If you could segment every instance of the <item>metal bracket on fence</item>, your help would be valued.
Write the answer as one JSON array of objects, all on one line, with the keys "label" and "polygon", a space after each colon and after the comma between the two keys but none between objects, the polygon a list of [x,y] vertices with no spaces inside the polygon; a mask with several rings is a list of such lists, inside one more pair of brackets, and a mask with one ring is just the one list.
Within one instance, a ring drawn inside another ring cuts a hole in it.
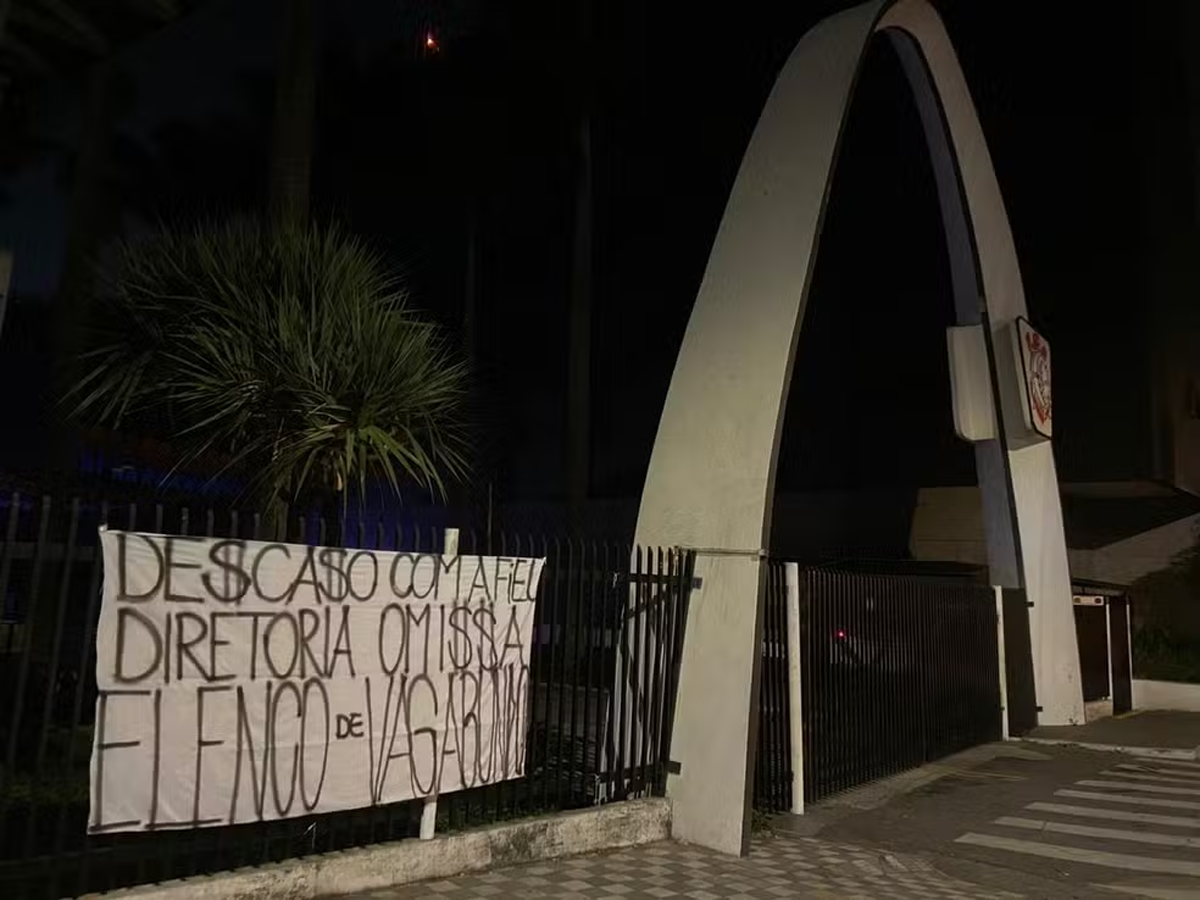
[{"label": "metal bracket on fence", "polygon": [[665,765],[666,773],[674,775],[680,775],[682,770],[682,765],[680,762],[673,760],[668,760]]},{"label": "metal bracket on fence", "polygon": [[680,546],[679,549],[699,555],[710,556],[723,556],[746,557],[765,559],[770,557],[769,551],[763,548],[752,549],[732,548],[708,548]]},{"label": "metal bracket on fence", "polygon": [[[673,576],[663,574],[645,573],[631,573],[624,575],[620,573],[612,573],[611,587],[617,588],[625,578],[632,584],[661,584],[665,581],[669,581]],[[694,576],[691,580],[691,590],[700,590],[704,581],[701,576]]]}]

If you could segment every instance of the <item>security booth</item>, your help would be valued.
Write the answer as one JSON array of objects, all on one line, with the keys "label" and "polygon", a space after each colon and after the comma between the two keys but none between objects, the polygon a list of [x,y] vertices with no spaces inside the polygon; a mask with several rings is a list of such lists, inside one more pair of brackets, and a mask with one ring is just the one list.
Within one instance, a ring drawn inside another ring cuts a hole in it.
[{"label": "security booth", "polygon": [[1129,712],[1132,708],[1132,665],[1130,612],[1127,588],[1121,585],[1083,580],[1073,580],[1073,605],[1081,673],[1081,682],[1086,721]]}]

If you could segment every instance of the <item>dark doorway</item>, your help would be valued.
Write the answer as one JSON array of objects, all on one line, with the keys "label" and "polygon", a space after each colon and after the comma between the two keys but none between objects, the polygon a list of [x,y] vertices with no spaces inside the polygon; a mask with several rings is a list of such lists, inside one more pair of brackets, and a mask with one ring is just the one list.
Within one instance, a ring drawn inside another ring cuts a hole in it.
[{"label": "dark doorway", "polygon": [[1111,689],[1114,716],[1129,712],[1132,708],[1132,681],[1129,618],[1129,605],[1127,596],[1109,597],[1107,604],[1109,623],[1112,682]]},{"label": "dark doorway", "polygon": [[1027,596],[1023,589],[1003,589],[1003,629],[1005,660],[1005,679],[1009,734],[1016,737],[1023,736],[1037,726],[1038,711],[1034,680]]},{"label": "dark doorway", "polygon": [[1082,603],[1077,600],[1074,611],[1080,661],[1083,698],[1085,703],[1109,698],[1109,642],[1106,609],[1103,598],[1096,598],[1094,603]]}]

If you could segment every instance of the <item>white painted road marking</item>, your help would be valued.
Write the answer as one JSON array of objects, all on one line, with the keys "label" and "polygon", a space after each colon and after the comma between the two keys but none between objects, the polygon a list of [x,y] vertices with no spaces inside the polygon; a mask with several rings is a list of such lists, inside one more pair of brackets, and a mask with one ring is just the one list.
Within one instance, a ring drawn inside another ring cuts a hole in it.
[{"label": "white painted road marking", "polygon": [[959,843],[1084,864],[1135,871],[1182,875],[1200,877],[1200,862],[1155,858],[1050,844],[970,832],[955,840]]},{"label": "white painted road marking", "polygon": [[1195,771],[1165,768],[1141,764],[1132,764],[1127,763],[1114,766],[1117,770],[1133,771],[1166,775],[1188,779],[1193,782],[1200,782],[1200,771]]},{"label": "white painted road marking", "polygon": [[1075,783],[1081,786],[1088,787],[1097,787],[1118,790],[1137,791],[1153,793],[1200,796],[1200,788],[1182,788],[1126,782],[1109,782],[1094,780],[1082,780]]},{"label": "white painted road marking", "polygon": [[1185,769],[1200,770],[1200,762],[1190,762],[1165,758],[1148,758],[1144,761],[1155,766],[1169,766],[1173,768]]},{"label": "white painted road marking", "polygon": [[1135,812],[1124,810],[1115,810],[1064,804],[1037,802],[1026,805],[1026,810],[1079,817],[1162,825],[1185,828],[1200,828],[1200,818]]},{"label": "white painted road marking", "polygon": [[1174,847],[1200,848],[1200,838],[1160,833],[1108,828],[1015,817],[1002,817],[995,820],[993,824],[1048,833],[1064,834],[1108,840],[1114,840]]},{"label": "white painted road marking", "polygon": [[1055,796],[1077,799],[1096,800],[1120,804],[1132,804],[1165,808],[1193,810],[1200,810],[1200,802],[1192,801],[1142,797],[1132,797],[1108,793],[1062,789],[1055,792]]},{"label": "white painted road marking", "polygon": [[1100,773],[1102,776],[1137,780],[1190,785],[1200,787],[1200,782],[1193,778],[1172,777],[1144,772],[1126,771],[1107,770]]}]

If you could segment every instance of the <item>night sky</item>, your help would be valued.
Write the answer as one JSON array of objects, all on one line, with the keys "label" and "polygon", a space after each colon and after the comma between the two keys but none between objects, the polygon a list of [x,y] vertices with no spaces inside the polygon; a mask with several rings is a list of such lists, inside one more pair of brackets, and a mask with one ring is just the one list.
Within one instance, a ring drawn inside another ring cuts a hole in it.
[{"label": "night sky", "polygon": [[[453,329],[460,322],[469,221],[476,224],[482,345],[477,373],[481,471],[507,499],[549,499],[562,494],[568,298],[576,125],[584,108],[592,112],[595,157],[593,495],[635,498],[641,485],[670,372],[729,188],[772,80],[803,31],[845,2],[749,2],[706,9],[683,3],[596,2],[591,43],[580,41],[573,2],[324,1],[313,205],[318,218],[338,218],[405,267],[418,304]],[[1185,240],[1195,226],[1194,154],[1184,67],[1184,3],[1112,4],[1112,15],[1086,17],[1090,4],[948,0],[937,4],[955,42],[983,121],[1015,233],[1032,318],[1054,343],[1058,454],[1064,479],[1140,478],[1150,470],[1144,385],[1150,340],[1144,302],[1160,243]],[[973,455],[951,432],[944,335],[953,311],[938,210],[917,116],[891,48],[880,41],[869,54],[839,167],[794,383],[779,477],[781,491],[974,482]],[[123,53],[128,76],[109,222],[113,234],[149,221],[263,208],[275,48],[272,0],[209,0],[193,15]],[[80,80],[63,76],[39,94],[40,128],[59,144],[7,179],[0,238],[17,249],[16,307],[5,326],[2,366],[8,382],[44,365],[37,338],[54,288],[65,226],[63,182],[76,132]],[[33,393],[5,397],[30,449],[39,402]],[[428,60],[415,51],[427,28],[436,34],[442,51]],[[10,466],[26,464],[31,454],[9,446]]]}]

